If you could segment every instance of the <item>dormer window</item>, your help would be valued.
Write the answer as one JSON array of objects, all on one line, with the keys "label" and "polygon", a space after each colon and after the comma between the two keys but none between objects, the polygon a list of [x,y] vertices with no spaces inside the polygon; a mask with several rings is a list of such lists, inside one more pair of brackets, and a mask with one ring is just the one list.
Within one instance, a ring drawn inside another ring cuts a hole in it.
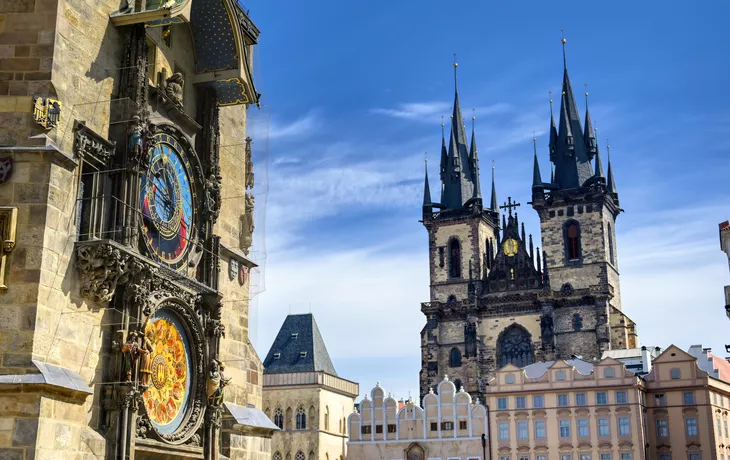
[{"label": "dormer window", "polygon": [[307,356],[307,352],[306,351],[302,351],[301,353],[300,351],[300,357],[303,358]]},{"label": "dormer window", "polygon": [[280,359],[281,355],[280,353],[275,353],[274,355],[274,359]]},{"label": "dormer window", "polygon": [[292,333],[291,336],[292,339],[297,339],[298,337],[298,333]]}]

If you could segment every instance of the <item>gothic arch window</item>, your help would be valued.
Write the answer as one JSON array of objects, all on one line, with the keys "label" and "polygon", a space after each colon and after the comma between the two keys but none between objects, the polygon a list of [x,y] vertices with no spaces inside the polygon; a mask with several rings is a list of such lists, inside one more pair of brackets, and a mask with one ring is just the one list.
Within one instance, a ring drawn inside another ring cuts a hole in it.
[{"label": "gothic arch window", "polygon": [[449,278],[461,278],[461,247],[458,238],[452,238],[449,242]]},{"label": "gothic arch window", "polygon": [[329,429],[329,410],[328,406],[325,407],[324,420],[324,429],[328,431]]},{"label": "gothic arch window", "polygon": [[274,424],[280,428],[281,429],[285,428],[284,427],[284,419],[282,410],[279,406],[275,409],[274,416]]},{"label": "gothic arch window", "polygon": [[306,456],[305,455],[302,451],[298,451],[295,456],[294,459],[295,460],[306,460]]},{"label": "gothic arch window", "polygon": [[287,453],[286,458],[286,460],[291,460],[291,453]]},{"label": "gothic arch window", "polygon": [[314,406],[312,405],[309,410],[309,424],[311,428],[316,428],[318,425],[316,417],[317,417],[317,413]]},{"label": "gothic arch window", "polygon": [[298,430],[302,430],[306,429],[306,422],[307,422],[305,410],[301,406],[297,409],[296,416],[296,429]]},{"label": "gothic arch window", "polygon": [[456,302],[457,300],[455,295],[450,295],[447,300],[447,304],[448,303]]},{"label": "gothic arch window", "polygon": [[615,265],[614,247],[613,242],[613,235],[612,228],[611,224],[608,224],[608,242],[609,256],[609,260],[612,265]]},{"label": "gothic arch window", "polygon": [[580,224],[574,220],[568,220],[564,226],[565,253],[568,261],[573,261],[581,259],[581,237]]},{"label": "gothic arch window", "polygon": [[572,324],[574,332],[575,331],[581,331],[582,329],[583,322],[581,316],[577,313],[573,315]]},{"label": "gothic arch window", "polygon": [[518,367],[524,367],[534,362],[533,353],[533,347],[530,335],[524,327],[515,324],[504,330],[499,336],[497,346],[499,368],[509,364],[513,364]]},{"label": "gothic arch window", "polygon": [[461,390],[463,387],[462,382],[460,379],[456,379],[454,383],[456,388],[456,390],[457,392]]},{"label": "gothic arch window", "polygon": [[272,460],[283,460],[281,453],[277,451],[277,453],[276,451],[272,457]]},{"label": "gothic arch window", "polygon": [[450,352],[450,366],[453,367],[457,367],[461,366],[461,353],[460,351],[457,347],[453,347]]}]

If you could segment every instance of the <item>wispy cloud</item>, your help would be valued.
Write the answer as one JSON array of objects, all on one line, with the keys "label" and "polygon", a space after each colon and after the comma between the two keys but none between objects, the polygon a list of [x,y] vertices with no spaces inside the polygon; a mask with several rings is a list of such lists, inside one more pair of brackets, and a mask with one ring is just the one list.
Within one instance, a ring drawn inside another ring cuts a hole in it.
[{"label": "wispy cloud", "polygon": [[320,117],[315,109],[291,121],[283,121],[278,116],[252,118],[248,126],[249,135],[257,141],[272,139],[288,139],[312,136],[316,133],[320,125]]},{"label": "wispy cloud", "polygon": [[[433,122],[437,117],[450,114],[452,110],[452,106],[450,102],[436,101],[430,102],[403,103],[394,108],[376,108],[370,109],[370,113],[408,120],[412,120]],[[488,116],[508,112],[514,109],[512,105],[504,103],[498,103],[492,105],[475,108],[475,112],[480,116]]]}]

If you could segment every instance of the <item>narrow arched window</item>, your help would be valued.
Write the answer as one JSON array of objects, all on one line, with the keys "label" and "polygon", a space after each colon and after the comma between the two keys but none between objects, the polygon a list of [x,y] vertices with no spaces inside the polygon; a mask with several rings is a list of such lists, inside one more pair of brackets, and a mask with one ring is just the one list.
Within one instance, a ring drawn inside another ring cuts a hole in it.
[{"label": "narrow arched window", "polygon": [[609,256],[609,260],[612,265],[615,265],[614,247],[613,242],[613,235],[612,228],[611,224],[608,224],[608,242]]},{"label": "narrow arched window", "polygon": [[284,427],[284,420],[283,413],[281,408],[277,407],[275,410],[274,415],[274,424],[280,428],[281,429],[285,428]]},{"label": "narrow arched window", "polygon": [[306,429],[306,414],[305,410],[301,407],[300,406],[297,410],[296,415],[296,429],[301,430]]},{"label": "narrow arched window", "polygon": [[581,258],[580,235],[580,228],[578,222],[572,221],[566,225],[565,232],[566,252],[568,260],[577,260]]},{"label": "narrow arched window", "polygon": [[324,422],[324,429],[328,431],[329,429],[329,410],[328,406],[325,407]]},{"label": "narrow arched window", "polygon": [[461,277],[461,250],[459,240],[455,238],[449,242],[449,276],[452,278],[457,278]]},{"label": "narrow arched window", "polygon": [[305,455],[302,451],[298,451],[295,456],[294,459],[297,460],[306,460],[306,456]]},{"label": "narrow arched window", "polygon": [[274,460],[283,460],[282,457],[281,453],[277,451],[278,452],[275,452],[272,458]]},{"label": "narrow arched window", "polygon": [[285,414],[285,428],[291,430],[294,425],[293,424],[293,413],[291,407],[288,407]]},{"label": "narrow arched window", "polygon": [[573,321],[572,319],[573,329],[575,331],[581,331],[582,329],[582,319],[580,315],[576,313],[576,314],[573,315]]},{"label": "narrow arched window", "polygon": [[456,347],[455,347],[451,349],[450,356],[450,366],[452,367],[456,367],[461,366],[461,354],[460,350]]}]

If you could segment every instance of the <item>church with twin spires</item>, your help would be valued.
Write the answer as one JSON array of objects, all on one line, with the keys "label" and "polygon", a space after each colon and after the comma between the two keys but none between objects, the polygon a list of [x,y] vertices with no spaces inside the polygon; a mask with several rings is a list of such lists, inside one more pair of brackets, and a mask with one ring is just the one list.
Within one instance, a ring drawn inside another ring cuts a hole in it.
[{"label": "church with twin spires", "polygon": [[587,103],[583,124],[572,90],[563,48],[564,68],[558,126],[551,110],[549,132],[550,178],[545,181],[540,170],[536,143],[530,205],[539,215],[542,247],[537,246],[518,218],[518,204],[510,197],[499,206],[493,170],[490,201],[485,203],[480,184],[479,159],[474,127],[468,142],[456,84],[449,140],[442,134],[440,165],[440,187],[432,196],[427,173],[425,178],[422,222],[429,234],[430,300],[420,305],[427,322],[421,333],[422,365],[420,376],[421,399],[439,384],[444,375],[473,396],[484,399],[487,386],[497,370],[508,364],[523,366],[539,361],[579,357],[585,360],[598,360],[605,350],[637,347],[636,324],[622,311],[615,226],[621,208],[609,156],[605,175]]}]

